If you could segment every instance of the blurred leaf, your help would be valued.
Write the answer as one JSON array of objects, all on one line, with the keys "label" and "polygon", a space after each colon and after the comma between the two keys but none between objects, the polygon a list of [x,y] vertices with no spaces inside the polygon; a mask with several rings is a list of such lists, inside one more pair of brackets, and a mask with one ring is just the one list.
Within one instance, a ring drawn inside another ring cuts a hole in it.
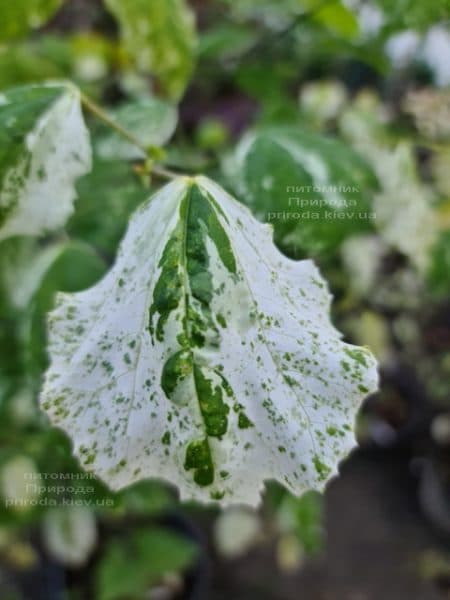
[{"label": "blurred leaf", "polygon": [[[105,265],[91,249],[79,243],[66,240],[52,242],[44,244],[35,238],[27,237],[14,237],[0,242],[0,405],[2,399],[9,402],[22,401],[26,404],[27,398],[39,382],[41,371],[46,365],[45,311],[51,307],[55,290],[76,291],[94,283],[104,273]],[[4,409],[9,410],[6,406],[0,406],[0,412]]]},{"label": "blurred leaf", "polygon": [[424,29],[433,23],[450,19],[450,0],[429,0],[426,2],[419,0],[396,0],[396,3],[389,0],[376,0],[377,2],[384,11],[386,17],[391,27],[404,28],[413,28]]},{"label": "blurred leaf", "polygon": [[57,562],[74,567],[83,566],[87,561],[94,548],[97,541],[97,534],[95,517],[92,509],[85,506],[69,506],[55,507],[47,513],[43,521],[43,541],[48,552]]},{"label": "blurred leaf", "polygon": [[30,481],[29,476],[33,476],[38,474],[35,462],[29,457],[22,455],[16,455],[1,466],[0,477],[0,490],[7,507],[11,507],[12,510],[25,511],[29,510],[32,505],[32,501],[35,501],[39,495],[38,491],[29,485]]},{"label": "blurred leaf", "polygon": [[275,29],[279,29],[285,26],[295,16],[305,11],[305,2],[298,0],[224,0],[229,6],[235,19],[241,21],[251,19],[261,21],[267,26]]},{"label": "blurred leaf", "polygon": [[348,101],[348,95],[345,86],[338,80],[323,80],[307,83],[302,86],[299,100],[301,108],[308,122],[320,128],[324,127],[330,121],[337,118]]},{"label": "blurred leaf", "polygon": [[[5,240],[0,245],[0,318],[2,322],[0,341],[0,379],[3,378],[5,398],[15,389],[32,382],[34,377],[39,381],[41,369],[47,365],[46,344],[46,322],[45,311],[52,308],[55,291],[79,291],[95,283],[105,271],[106,265],[88,245],[75,241],[64,240],[43,245],[33,238],[22,237]],[[2,384],[0,380],[0,398],[2,395]]]},{"label": "blurred leaf", "polygon": [[240,54],[250,48],[255,42],[257,38],[256,33],[249,28],[236,24],[219,23],[216,27],[207,30],[202,33],[199,42],[199,46],[198,53],[201,60],[208,59],[223,60]]},{"label": "blurred leaf", "polygon": [[368,298],[377,280],[377,276],[381,270],[382,258],[387,251],[380,237],[374,234],[364,235],[351,236],[342,242],[340,250],[343,268],[348,274],[348,285],[354,295],[359,298]]},{"label": "blurred leaf", "polygon": [[107,267],[105,263],[98,255],[93,248],[86,244],[77,240],[73,240],[66,243],[64,250],[53,263],[46,274],[43,284],[39,292],[40,296],[51,294],[57,291],[72,292],[76,292],[87,288],[94,284],[104,273]]},{"label": "blurred leaf", "polygon": [[[264,108],[269,105],[278,104],[283,101],[284,110],[287,110],[290,118],[289,104],[291,99],[286,92],[288,85],[293,83],[299,72],[295,66],[288,64],[284,61],[274,59],[269,72],[264,64],[249,64],[245,63],[239,66],[235,74],[237,83],[242,90],[256,99],[261,102]],[[298,116],[298,109],[294,102],[291,103],[295,111],[295,116]],[[282,121],[286,120],[285,116]]]},{"label": "blurred leaf", "polygon": [[29,337],[28,331],[29,327],[26,321],[20,322],[9,315],[0,298],[0,409],[2,412],[4,408],[4,402],[22,388],[24,384],[24,375],[26,371],[26,356],[28,348],[27,344]]},{"label": "blurred leaf", "polygon": [[359,28],[357,19],[353,12],[350,10],[339,1],[333,1],[335,2],[326,3],[315,12],[313,16],[314,21],[318,22],[334,33],[348,39],[354,38],[359,33]]},{"label": "blurred leaf", "polygon": [[425,88],[421,90],[409,92],[403,103],[404,112],[411,113],[418,131],[427,139],[435,140],[450,141],[450,90],[435,90],[431,88]]},{"label": "blurred leaf", "polygon": [[156,481],[143,480],[128,487],[118,494],[119,497],[127,512],[133,514],[157,515],[163,511],[168,509],[171,505],[175,504],[175,497],[172,491],[167,486]]},{"label": "blurred leaf", "polygon": [[15,235],[38,235],[62,227],[70,214],[75,194],[74,184],[77,178],[87,172],[91,166],[91,154],[89,136],[82,117],[79,94],[73,86],[47,85],[15,88],[0,95],[0,240]]},{"label": "blurred leaf", "polygon": [[69,41],[70,52],[75,78],[84,82],[98,82],[105,78],[113,64],[115,57],[116,49],[113,43],[105,37],[97,33],[85,32],[81,32],[72,36]]},{"label": "blurred leaf", "polygon": [[450,294],[450,229],[441,233],[435,245],[432,250],[430,263],[427,275],[427,280],[432,292],[441,297],[448,297]]},{"label": "blurred leaf", "polygon": [[[147,98],[125,104],[109,113],[112,118],[129,132],[145,147],[162,146],[169,140],[176,128],[178,118],[176,106],[155,98]],[[129,160],[146,158],[144,152],[134,145],[127,141],[117,133],[110,129],[99,137],[96,147],[99,157],[103,159],[120,159]]]},{"label": "blurred leaf", "polygon": [[3,89],[23,84],[34,83],[48,79],[57,79],[62,77],[63,73],[58,65],[46,56],[41,54],[35,44],[26,43],[0,48],[0,89]]},{"label": "blurred leaf", "polygon": [[221,120],[212,118],[207,118],[201,121],[196,131],[196,140],[199,148],[207,150],[218,150],[226,144],[229,139],[229,132],[228,130]]},{"label": "blurred leaf", "polygon": [[237,506],[223,511],[219,514],[214,524],[214,538],[217,551],[225,557],[229,559],[234,559],[243,555],[251,549],[262,535],[263,531],[262,523],[256,511]]},{"label": "blurred leaf", "polygon": [[126,598],[143,598],[148,592],[149,587],[161,580],[164,575],[183,571],[192,564],[197,554],[198,550],[194,543],[168,530],[160,528],[154,528],[148,531],[142,530],[133,534],[129,539],[113,541],[108,545],[106,552],[99,565],[97,573],[97,586],[98,600],[122,600]]},{"label": "blurred leaf", "polygon": [[373,196],[374,223],[383,240],[392,247],[404,254],[418,270],[424,273],[429,266],[430,252],[437,240],[439,219],[434,208],[435,195],[432,187],[421,179],[413,144],[409,141],[399,141],[394,132],[390,131],[383,121],[386,117],[380,110],[380,102],[373,93],[361,93],[343,114],[340,120],[341,129],[353,146],[369,163],[378,177],[381,189]]},{"label": "blurred leaf", "polygon": [[0,15],[0,41],[10,40],[26,34],[29,29],[39,28],[49,20],[61,5],[62,0],[6,0],[2,5]]},{"label": "blurred leaf", "polygon": [[286,532],[294,532],[301,541],[304,551],[310,554],[316,554],[322,550],[324,542],[323,519],[323,499],[321,495],[314,491],[310,491],[297,498],[289,493],[285,495],[277,511],[277,517],[281,531]]},{"label": "blurred leaf", "polygon": [[52,293],[58,289],[66,291],[77,291],[92,284],[104,272],[105,264],[88,245],[79,242],[66,240],[50,243],[45,245],[41,244],[33,238],[25,237],[14,237],[0,243],[0,307],[3,314],[13,311],[25,311],[37,293],[42,294],[42,286]]},{"label": "blurred leaf", "polygon": [[268,27],[281,32],[296,22],[306,22],[311,21],[319,24],[336,34],[347,39],[353,39],[358,34],[358,22],[355,14],[339,0],[334,0],[327,2],[320,0],[242,0],[238,1],[226,0],[231,5],[231,9],[238,20],[252,19],[261,21]]},{"label": "blurred leaf", "polygon": [[240,142],[234,156],[225,166],[230,181],[239,196],[252,210],[257,217],[274,225],[276,242],[288,253],[320,254],[329,252],[338,246],[347,236],[372,229],[371,191],[377,186],[375,176],[364,160],[342,142],[290,126],[268,128],[246,135]]},{"label": "blurred leaf", "polygon": [[98,34],[86,33],[77,33],[71,36],[45,34],[0,48],[0,89],[15,86],[22,84],[35,83],[47,80],[71,79],[76,82],[80,82],[85,87],[90,86],[88,90],[98,97],[99,90],[93,86],[103,81],[110,72],[118,52],[111,40]]},{"label": "blurred leaf", "polygon": [[189,7],[184,0],[131,0],[105,0],[106,5],[119,22],[124,46],[136,63],[138,70],[150,72],[158,77],[167,93],[171,98],[178,99],[182,94],[193,71],[195,54],[197,42],[195,28],[194,16]]},{"label": "blurred leaf", "polygon": [[77,184],[78,199],[76,203],[76,211],[68,223],[67,228],[69,233],[91,244],[110,258],[114,256],[117,245],[126,228],[128,219],[133,210],[150,194],[149,190],[145,189],[129,165],[121,161],[105,161],[95,158],[91,173],[80,179]]},{"label": "blurred leaf", "polygon": [[57,258],[66,248],[67,242],[58,242],[41,247],[35,238],[23,237],[14,237],[0,243],[0,291],[1,305],[5,302],[14,310],[25,310],[40,286],[46,274]]}]

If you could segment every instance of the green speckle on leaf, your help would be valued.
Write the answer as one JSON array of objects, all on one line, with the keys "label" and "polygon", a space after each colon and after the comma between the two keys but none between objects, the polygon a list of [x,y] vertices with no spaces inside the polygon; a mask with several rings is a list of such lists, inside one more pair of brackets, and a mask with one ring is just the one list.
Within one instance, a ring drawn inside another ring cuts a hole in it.
[{"label": "green speckle on leaf", "polygon": [[207,486],[214,482],[214,468],[209,444],[207,439],[190,442],[186,450],[186,454],[184,466],[186,470],[194,469],[194,481],[201,486]]},{"label": "green speckle on leaf", "polygon": [[317,473],[319,481],[322,481],[326,480],[331,471],[330,467],[325,464],[316,454],[313,459],[313,463]]},{"label": "green speckle on leaf", "polygon": [[240,412],[238,418],[238,427],[241,429],[246,429],[250,427],[253,427],[253,424],[244,412]]},{"label": "green speckle on leaf", "polygon": [[193,363],[192,354],[189,349],[183,349],[170,356],[164,365],[161,380],[161,385],[164,392],[169,399],[173,399],[176,388],[187,377],[193,373]]},{"label": "green speckle on leaf", "polygon": [[368,367],[365,353],[361,350],[355,348],[353,349],[345,348],[345,351],[348,356],[354,360],[360,365],[364,367]]}]

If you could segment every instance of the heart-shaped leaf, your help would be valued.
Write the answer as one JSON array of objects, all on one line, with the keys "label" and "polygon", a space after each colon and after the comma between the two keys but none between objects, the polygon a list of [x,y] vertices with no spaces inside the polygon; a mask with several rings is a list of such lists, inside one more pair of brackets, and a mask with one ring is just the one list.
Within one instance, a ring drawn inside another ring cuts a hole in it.
[{"label": "heart-shaped leaf", "polygon": [[74,440],[74,451],[84,465],[116,490],[145,477],[161,477],[179,486],[181,498],[257,505],[264,480],[277,479],[297,495],[310,488],[322,489],[326,481],[337,472],[337,464],[355,444],[353,428],[355,415],[362,399],[377,387],[375,358],[365,349],[345,344],[329,320],[330,296],[325,283],[312,261],[295,262],[281,255],[273,244],[271,227],[257,222],[246,209],[208,178],[181,178],[163,188],[135,213],[120,248],[115,265],[99,284],[79,294],[58,294],[57,306],[49,318],[51,363],[45,379],[41,402],[54,424],[65,429]]}]

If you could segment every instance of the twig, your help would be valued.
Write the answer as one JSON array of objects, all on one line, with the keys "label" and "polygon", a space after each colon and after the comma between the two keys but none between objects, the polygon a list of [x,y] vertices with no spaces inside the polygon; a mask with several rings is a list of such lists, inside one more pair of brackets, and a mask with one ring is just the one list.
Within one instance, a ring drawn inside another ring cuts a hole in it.
[{"label": "twig", "polygon": [[[109,127],[114,130],[125,139],[138,148],[147,156],[149,156],[148,148],[145,147],[135,136],[116,121],[109,116],[106,111],[85,94],[80,91],[80,97],[82,105],[91,113],[97,117]],[[178,173],[157,165],[151,165],[151,174],[166,179],[173,179],[185,175],[182,173]]]}]

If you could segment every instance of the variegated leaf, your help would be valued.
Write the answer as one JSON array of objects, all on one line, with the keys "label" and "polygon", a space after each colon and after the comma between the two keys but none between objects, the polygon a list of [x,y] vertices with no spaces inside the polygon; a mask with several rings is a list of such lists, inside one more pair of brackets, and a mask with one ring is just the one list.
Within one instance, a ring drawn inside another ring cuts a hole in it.
[{"label": "variegated leaf", "polygon": [[62,84],[48,84],[15,88],[0,95],[0,240],[17,235],[36,235],[59,228],[65,223],[73,209],[73,201],[76,195],[74,185],[77,178],[88,172],[91,166],[91,152],[88,132],[85,126],[81,111],[79,94],[75,87]]},{"label": "variegated leaf", "polygon": [[371,207],[371,196],[377,182],[372,170],[364,160],[348,146],[336,139],[296,127],[279,126],[262,128],[254,132],[247,132],[240,141],[233,155],[224,161],[224,170],[229,182],[257,217],[274,225],[275,241],[289,256],[312,256],[332,254],[349,235],[366,232],[373,229],[374,214]]},{"label": "variegated leaf", "polygon": [[50,363],[40,401],[54,424],[65,429],[74,440],[74,450],[83,465],[116,490],[145,477],[160,477],[179,486],[181,497],[203,501],[214,499],[227,503],[257,504],[264,480],[277,479],[297,495],[310,488],[322,489],[340,461],[355,444],[354,417],[363,397],[377,388],[376,362],[368,350],[345,344],[329,319],[330,297],[326,284],[311,260],[296,262],[283,257],[273,245],[271,228],[256,221],[246,209],[208,178],[181,178],[164,187],[135,213],[119,250],[116,264],[98,285],[78,294],[60,294],[49,319]]},{"label": "variegated leaf", "polygon": [[177,100],[182,95],[192,73],[194,65],[197,42],[194,14],[185,0],[130,0],[125,3],[121,0],[105,0],[105,4],[118,21],[125,50],[133,58],[138,70],[145,73],[149,72],[157,76],[165,91],[170,97]]}]

